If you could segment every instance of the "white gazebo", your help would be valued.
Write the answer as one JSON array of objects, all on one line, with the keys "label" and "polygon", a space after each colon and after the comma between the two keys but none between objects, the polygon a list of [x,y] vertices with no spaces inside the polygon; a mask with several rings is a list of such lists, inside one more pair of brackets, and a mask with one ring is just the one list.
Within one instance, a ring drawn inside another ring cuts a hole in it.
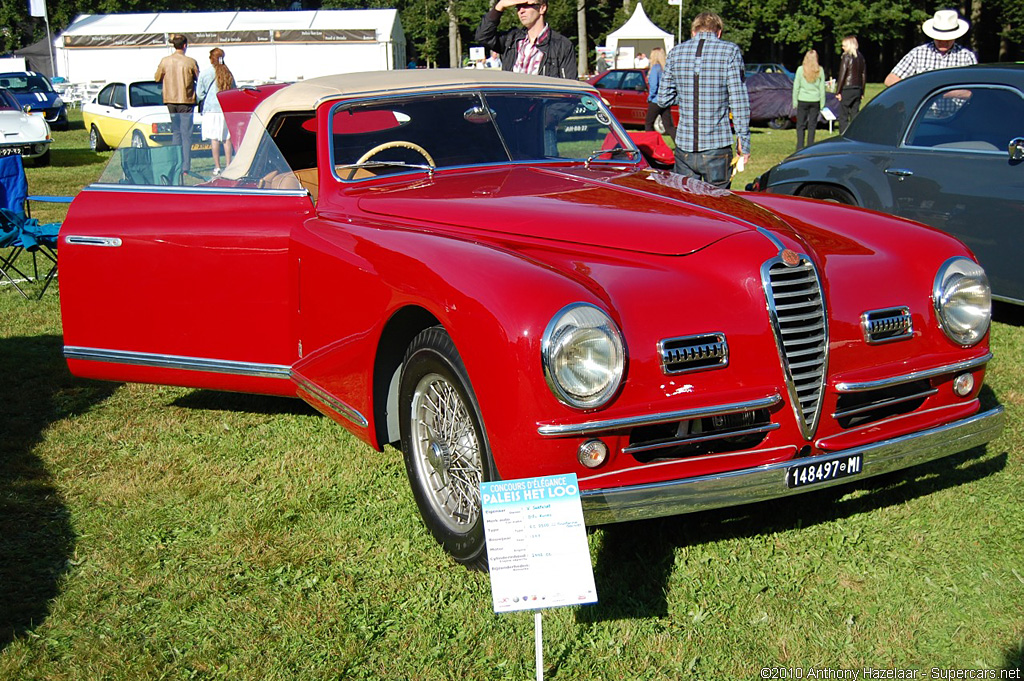
[{"label": "white gazebo", "polygon": [[667,54],[674,45],[674,36],[655,25],[645,13],[642,3],[638,2],[631,17],[623,26],[609,34],[606,40],[606,47],[610,53],[615,54],[615,66],[619,68],[633,68],[634,56],[642,53],[648,56],[652,48],[663,47]]}]

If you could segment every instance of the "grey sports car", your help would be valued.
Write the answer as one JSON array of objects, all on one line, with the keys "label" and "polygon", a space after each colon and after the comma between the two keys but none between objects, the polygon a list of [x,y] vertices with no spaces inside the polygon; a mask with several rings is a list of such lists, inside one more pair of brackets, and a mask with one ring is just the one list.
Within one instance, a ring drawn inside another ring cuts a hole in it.
[{"label": "grey sports car", "polygon": [[908,78],[879,94],[864,108],[842,137],[826,140],[795,153],[747,186],[748,190],[797,195],[855,205],[913,219],[957,236],[974,251],[990,278],[994,298],[1024,306],[1024,149],[1024,64],[998,64],[933,71]]}]

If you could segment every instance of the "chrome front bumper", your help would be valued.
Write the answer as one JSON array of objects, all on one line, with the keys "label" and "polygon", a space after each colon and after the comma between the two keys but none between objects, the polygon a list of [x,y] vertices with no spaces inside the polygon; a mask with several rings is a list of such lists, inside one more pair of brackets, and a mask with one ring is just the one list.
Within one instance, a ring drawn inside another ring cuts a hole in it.
[{"label": "chrome front bumper", "polygon": [[597,525],[681,514],[762,501],[840,485],[924,463],[976,447],[998,437],[1004,427],[1005,415],[1002,406],[950,424],[865,446],[814,457],[814,461],[825,462],[845,458],[857,453],[863,456],[862,473],[817,484],[792,489],[787,486],[787,472],[790,467],[812,461],[807,458],[791,460],[749,469],[680,480],[624,487],[580,491],[586,525]]}]

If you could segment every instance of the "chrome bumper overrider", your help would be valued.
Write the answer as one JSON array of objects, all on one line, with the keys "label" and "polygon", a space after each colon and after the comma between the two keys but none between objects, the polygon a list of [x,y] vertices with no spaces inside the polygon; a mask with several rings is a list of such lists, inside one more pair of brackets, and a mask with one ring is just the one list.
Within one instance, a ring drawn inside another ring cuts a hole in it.
[{"label": "chrome bumper overrider", "polygon": [[[796,459],[744,470],[673,481],[614,488],[580,491],[585,519],[588,526],[674,515],[756,502],[844,484],[931,461],[979,446],[997,437],[1003,429],[1005,418],[1003,407],[998,407],[969,418],[946,425],[869,445],[811,458]],[[804,487],[792,489],[787,486],[787,471],[791,466],[816,461],[824,462],[845,458],[858,453],[863,455],[863,469],[859,474]]]}]

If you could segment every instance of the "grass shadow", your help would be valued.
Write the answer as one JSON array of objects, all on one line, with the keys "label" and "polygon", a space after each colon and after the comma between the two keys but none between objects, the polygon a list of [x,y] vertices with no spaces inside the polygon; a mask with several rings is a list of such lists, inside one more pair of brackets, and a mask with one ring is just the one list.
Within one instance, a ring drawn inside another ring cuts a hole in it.
[{"label": "grass shadow", "polygon": [[1015,677],[1007,676],[1004,678],[1024,678],[1024,633],[1021,633],[1019,642],[1013,647],[1007,650],[1005,654],[1005,661],[1003,667],[1004,671],[1014,671],[1019,673]]},{"label": "grass shadow", "polygon": [[51,152],[51,165],[63,168],[72,167],[93,166],[99,163],[105,164],[109,159],[109,154],[102,154],[93,151],[87,147],[82,148],[54,148]]},{"label": "grass shadow", "polygon": [[74,550],[75,536],[68,511],[45,463],[34,452],[50,424],[86,410],[105,399],[117,388],[116,384],[82,381],[71,376],[62,356],[62,338],[56,335],[0,339],[0,396],[4,397],[0,411],[0,533],[0,652],[16,638],[36,627],[47,617],[52,599],[58,595],[60,580],[68,570],[68,561]]},{"label": "grass shadow", "polygon": [[197,389],[173,401],[174,406],[190,409],[213,411],[225,411],[272,415],[278,414],[299,415],[314,415],[320,413],[300,399],[283,397],[215,391],[216,390]]},{"label": "grass shadow", "polygon": [[[594,569],[600,601],[597,605],[577,611],[577,622],[591,622],[668,616],[668,604],[665,596],[678,548],[740,538],[761,536],[820,524],[907,503],[911,500],[988,477],[1004,469],[1008,460],[1007,452],[990,451],[988,444],[922,465],[866,479],[856,483],[759,503],[685,515],[624,523],[606,526]],[[982,397],[983,408],[990,408],[996,401],[991,390],[985,386]]]}]

